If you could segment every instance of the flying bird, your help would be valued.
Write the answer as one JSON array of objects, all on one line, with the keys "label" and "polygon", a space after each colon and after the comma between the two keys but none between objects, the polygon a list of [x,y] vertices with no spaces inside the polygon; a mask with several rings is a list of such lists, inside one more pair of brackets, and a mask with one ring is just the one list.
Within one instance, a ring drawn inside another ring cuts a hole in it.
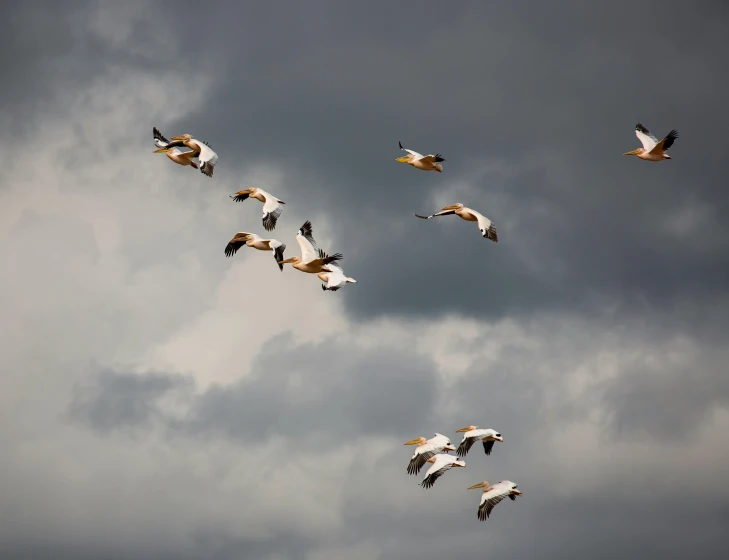
[{"label": "flying bird", "polygon": [[198,165],[193,160],[193,158],[198,157],[199,153],[192,150],[184,152],[176,147],[169,147],[170,141],[164,137],[156,127],[153,127],[153,136],[155,145],[159,148],[152,153],[165,153],[169,159],[180,165],[187,166],[197,169]]},{"label": "flying bird", "polygon": [[333,263],[329,263],[327,266],[330,270],[330,272],[324,272],[318,273],[318,277],[326,284],[322,284],[322,290],[327,291],[327,290],[336,291],[343,287],[348,283],[354,283],[358,282],[354,279],[345,275],[341,267]]},{"label": "flying bird", "polygon": [[250,198],[263,202],[262,224],[267,231],[272,231],[276,226],[277,221],[282,212],[280,205],[285,203],[264,190],[257,188],[248,188],[235,193],[235,196],[229,196],[235,201],[240,202]]},{"label": "flying bird", "polygon": [[436,217],[454,214],[467,221],[477,221],[482,237],[490,239],[494,242],[498,242],[498,236],[497,231],[493,222],[480,213],[472,209],[465,207],[460,203],[443,207],[440,212],[427,216],[423,216],[415,213],[415,216],[422,219],[430,219]]},{"label": "flying bird", "polygon": [[455,451],[456,449],[452,444],[448,437],[439,433],[435,433],[433,438],[427,439],[422,437],[412,440],[403,445],[417,445],[415,452],[411,458],[407,468],[407,473],[411,475],[417,474],[427,461],[438,454],[444,451]]},{"label": "flying bird", "polygon": [[420,485],[427,489],[432,487],[437,479],[453,467],[466,467],[465,461],[449,454],[439,454],[428,459],[427,462],[432,463]]},{"label": "flying bird", "polygon": [[184,135],[171,137],[172,142],[168,143],[167,147],[185,146],[198,153],[199,167],[200,171],[207,176],[212,178],[215,166],[218,160],[218,154],[212,150],[210,146],[205,142],[194,139],[189,133]]},{"label": "flying bird", "polygon": [[641,159],[654,162],[673,159],[665,153],[673,144],[678,137],[678,131],[674,129],[669,132],[667,136],[660,141],[644,126],[639,123],[635,126],[635,131],[636,135],[644,147],[622,154],[624,155],[635,155]]},{"label": "flying bird", "polygon": [[[313,231],[311,222],[307,220],[298,231],[296,238],[301,249],[302,257],[297,256],[281,261],[280,264],[291,263],[293,267],[300,271],[307,273],[315,274],[335,272],[330,266],[331,264],[344,258],[340,252],[333,255],[329,255],[322,250],[318,248],[313,236]],[[320,275],[320,279],[324,280]]]},{"label": "flying bird", "polygon": [[478,426],[472,425],[455,431],[458,433],[464,433],[463,438],[457,450],[457,455],[462,457],[466,455],[472,446],[477,441],[482,441],[486,455],[490,455],[493,447],[496,441],[503,442],[503,438],[501,434],[492,429],[478,429]]},{"label": "flying bird", "polygon": [[517,496],[521,496],[522,492],[517,489],[517,484],[507,480],[508,481],[502,481],[492,486],[488,481],[483,481],[468,488],[469,490],[473,489],[482,488],[483,490],[478,511],[478,519],[481,521],[486,521],[495,506],[508,496],[513,502]]},{"label": "flying bird", "polygon": [[440,162],[447,161],[439,154],[423,156],[417,152],[404,148],[399,141],[399,148],[410,154],[396,159],[397,162],[406,163],[418,169],[428,171],[434,171],[442,172],[443,168]]},{"label": "flying bird", "polygon": [[275,239],[264,239],[255,233],[239,232],[229,241],[225,249],[225,253],[226,257],[232,257],[242,246],[246,246],[263,251],[271,251],[280,269],[283,270],[283,266],[280,262],[283,258],[286,245]]}]

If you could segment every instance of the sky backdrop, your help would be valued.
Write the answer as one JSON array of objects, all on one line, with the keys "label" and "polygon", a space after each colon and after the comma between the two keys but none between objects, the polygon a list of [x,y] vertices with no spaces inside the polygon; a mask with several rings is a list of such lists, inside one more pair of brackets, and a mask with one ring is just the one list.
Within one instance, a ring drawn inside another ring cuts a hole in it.
[{"label": "sky backdrop", "polygon": [[[0,328],[0,559],[316,560],[714,558],[724,558],[729,540],[729,206],[726,103],[729,8],[726,2],[438,2],[289,2],[4,2],[0,31],[0,149]],[[264,234],[258,201],[234,203],[227,195],[247,187],[261,187],[287,202],[273,235],[297,254],[296,231],[307,218],[322,249],[344,253],[344,270],[359,281],[335,293],[322,291],[316,278],[287,267],[281,274],[269,254],[244,248],[228,260],[223,247],[238,230]],[[497,429],[505,437],[488,458],[474,446],[463,469],[451,471],[426,491],[405,471],[412,449],[403,442],[439,431],[460,442],[455,430],[470,424]],[[152,126],[169,136],[187,133],[208,141],[220,156],[213,180],[153,153]],[[486,523],[477,521],[478,493],[465,488],[483,480],[515,480],[525,496],[499,505]],[[659,137],[678,128],[671,160],[657,164],[620,156],[640,145],[633,131],[640,121]],[[475,225],[450,216],[425,222],[414,218],[460,201],[496,222],[499,244],[481,238]],[[444,154],[444,173],[426,173],[398,163],[398,141],[419,152]]]}]

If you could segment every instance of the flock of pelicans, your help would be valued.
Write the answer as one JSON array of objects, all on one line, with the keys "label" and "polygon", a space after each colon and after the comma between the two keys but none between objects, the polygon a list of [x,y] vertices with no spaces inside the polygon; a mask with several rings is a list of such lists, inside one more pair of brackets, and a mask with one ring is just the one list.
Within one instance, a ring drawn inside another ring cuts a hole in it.
[{"label": "flock of pelicans", "polygon": [[[453,467],[466,467],[465,461],[461,458],[468,453],[475,442],[482,441],[486,455],[490,455],[496,441],[503,442],[503,438],[501,434],[492,429],[481,429],[472,425],[455,431],[463,434],[463,438],[458,448],[453,447],[448,437],[441,434],[435,433],[433,438],[426,439],[422,437],[409,441],[404,445],[417,445],[416,451],[411,458],[407,468],[407,473],[412,475],[417,474],[426,463],[431,463],[421,484],[423,488],[431,488],[437,479]],[[522,494],[514,482],[506,480],[492,485],[487,481],[480,482],[467,489],[482,489],[482,493],[478,513],[478,519],[484,521],[489,517],[494,507],[508,496],[512,501]],[[450,455],[447,451],[456,451],[457,456]]]},{"label": "flock of pelicans", "polygon": [[[307,220],[298,231],[296,237],[302,255],[284,259],[285,244],[275,239],[266,239],[254,233],[238,231],[225,247],[225,255],[230,258],[244,245],[262,251],[272,251],[280,271],[287,262],[301,272],[316,274],[321,281],[323,290],[335,291],[356,280],[346,276],[337,262],[343,258],[341,252],[329,255],[317,246],[313,236],[312,223]],[[438,478],[453,467],[465,467],[464,457],[475,442],[482,441],[486,455],[490,455],[495,442],[504,442],[501,434],[491,429],[480,429],[475,425],[455,431],[464,434],[458,449],[454,448],[448,437],[437,433],[431,439],[419,438],[404,444],[418,446],[407,467],[407,474],[417,475],[426,463],[431,463],[421,484],[423,488],[431,488]],[[158,149],[154,153],[164,153],[175,163],[193,168],[212,178],[219,157],[206,142],[197,140],[188,134],[171,137],[171,141],[164,137],[157,128],[153,128],[153,138]],[[644,160],[654,162],[671,159],[666,153],[678,136],[678,131],[672,130],[660,141],[639,122],[634,130],[643,147],[627,152],[622,155],[634,155]],[[478,519],[484,521],[489,517],[494,507],[507,497],[513,500],[522,494],[515,483],[505,480],[492,485],[487,480],[474,485],[467,489],[483,489],[478,512]],[[247,188],[230,196],[235,201],[240,202],[250,198],[263,202],[262,224],[265,230],[273,231],[282,212],[283,201],[260,188]],[[425,219],[454,214],[467,221],[476,222],[483,237],[498,243],[498,235],[493,222],[481,213],[457,203],[428,216],[414,215],[419,218]],[[422,155],[399,144],[399,148],[408,154],[395,160],[421,170],[442,172],[445,159],[439,154]],[[449,455],[448,451],[456,451],[456,456]],[[184,146],[189,151],[181,151]]]}]

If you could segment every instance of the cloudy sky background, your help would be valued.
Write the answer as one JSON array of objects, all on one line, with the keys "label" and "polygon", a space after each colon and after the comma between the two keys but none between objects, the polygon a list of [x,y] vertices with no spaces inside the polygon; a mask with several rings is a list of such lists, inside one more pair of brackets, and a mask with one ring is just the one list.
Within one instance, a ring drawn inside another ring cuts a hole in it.
[{"label": "cloudy sky background", "polygon": [[[729,179],[725,140],[729,8],[722,2],[640,4],[569,2],[353,3],[262,3],[7,2],[0,25],[0,143],[4,156],[0,182],[0,558],[349,560],[493,558],[724,558],[729,520],[729,348]],[[318,280],[288,268],[281,274],[268,254],[244,249],[228,260],[222,250],[237,230],[262,232],[259,202],[232,203],[227,194],[251,186],[263,187],[287,202],[274,236],[296,251],[295,232],[309,218],[322,248],[345,253],[344,270],[359,282],[335,293],[321,291]],[[453,431],[469,424],[495,428],[506,437],[489,458],[474,447],[464,469],[447,474],[428,492],[405,473],[412,438]],[[213,180],[153,154],[152,126],[169,135],[188,132],[209,141],[221,157]],[[674,127],[681,131],[669,162],[654,164],[619,155],[639,145],[632,128],[639,120],[660,137]],[[458,201],[478,209],[495,221],[501,242],[484,241],[474,226],[453,218],[424,222],[411,217]],[[486,524],[476,520],[478,494],[465,488],[483,479],[517,481],[525,496],[499,505]],[[440,152],[447,158],[444,173],[423,173],[395,162],[398,141],[423,153]]]}]

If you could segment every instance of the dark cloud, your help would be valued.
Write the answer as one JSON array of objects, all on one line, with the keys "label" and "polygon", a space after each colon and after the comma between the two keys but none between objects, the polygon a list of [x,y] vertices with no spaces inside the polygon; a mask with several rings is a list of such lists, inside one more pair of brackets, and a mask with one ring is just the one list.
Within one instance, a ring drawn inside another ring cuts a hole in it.
[{"label": "dark cloud", "polygon": [[[727,374],[727,356],[722,347],[716,348],[709,347],[681,352],[679,345],[675,352],[682,354],[673,358],[679,363],[648,363],[644,360],[637,360],[626,368],[625,374],[629,382],[624,378],[609,383],[604,397],[614,412],[614,424],[620,437],[643,438],[657,438],[678,442],[692,437],[712,412],[721,407],[725,408],[729,403],[729,378]],[[693,356],[692,360],[686,359],[684,355]]]},{"label": "dark cloud", "polygon": [[430,417],[436,401],[437,384],[433,364],[411,352],[379,350],[373,353],[331,340],[311,346],[296,346],[289,334],[270,340],[256,361],[252,374],[243,378],[233,386],[213,386],[195,399],[188,417],[180,422],[165,416],[158,405],[158,399],[170,390],[185,389],[186,378],[173,374],[151,373],[145,375],[108,371],[99,374],[89,386],[82,386],[69,411],[73,419],[82,421],[95,430],[107,432],[130,426],[147,429],[155,419],[165,422],[169,429],[189,435],[217,435],[248,443],[264,440],[273,435],[296,431],[296,440],[303,445],[330,448],[341,443],[342,434],[375,435],[391,435],[411,439],[431,422]]},{"label": "dark cloud", "polygon": [[[719,143],[703,140],[729,122],[717,108],[722,102],[721,54],[729,42],[716,20],[723,7],[707,5],[706,13],[675,5],[654,9],[631,5],[629,18],[621,9],[592,9],[574,1],[558,12],[547,6],[511,7],[468,3],[444,15],[441,4],[425,3],[418,11],[382,4],[357,7],[323,4],[304,10],[293,8],[282,18],[269,7],[247,11],[244,23],[223,16],[236,10],[231,4],[218,4],[197,33],[192,22],[179,22],[182,35],[197,35],[222,71],[206,105],[169,126],[198,131],[221,146],[221,174],[257,161],[285,162],[287,197],[306,213],[332,212],[337,249],[345,253],[345,266],[361,283],[342,295],[357,315],[432,314],[448,309],[481,317],[590,305],[593,294],[615,298],[646,298],[656,307],[697,293],[720,294],[727,284],[729,231],[720,218],[729,203],[723,187],[728,178]],[[481,209],[500,226],[501,240],[497,247],[479,238],[473,225],[463,223],[421,224],[411,213],[433,210],[427,197],[454,181],[471,183],[473,190],[458,199]],[[682,131],[671,162],[655,165],[620,156],[638,143],[632,128],[641,120],[659,135],[674,127]],[[423,152],[440,151],[448,158],[445,174],[423,173],[395,163],[398,140]],[[506,179],[488,172],[473,180],[484,159],[513,170]],[[680,214],[699,203],[711,213],[695,219]],[[293,235],[299,225],[281,221],[281,229]],[[447,289],[458,281],[457,294]],[[674,236],[666,228],[687,234]],[[206,36],[207,25],[217,31]]]},{"label": "dark cloud", "polygon": [[119,374],[113,371],[104,371],[91,379],[89,384],[79,387],[77,393],[69,406],[69,415],[71,419],[82,422],[95,430],[103,433],[113,430],[129,428],[149,428],[153,421],[161,416],[156,401],[172,389],[184,387],[186,381],[184,377],[157,373],[146,373],[145,375]]}]

